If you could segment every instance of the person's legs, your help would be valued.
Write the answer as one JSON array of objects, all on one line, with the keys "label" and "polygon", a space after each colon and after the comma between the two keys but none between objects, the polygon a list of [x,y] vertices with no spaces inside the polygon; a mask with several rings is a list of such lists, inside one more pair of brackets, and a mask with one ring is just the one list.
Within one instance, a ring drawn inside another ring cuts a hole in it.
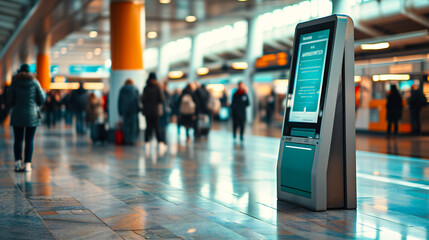
[{"label": "person's legs", "polygon": [[76,110],[75,114],[76,122],[75,128],[76,126],[76,133],[81,134],[82,124],[81,118],[80,115],[81,115],[79,111],[78,113]]},{"label": "person's legs", "polygon": [[14,133],[14,149],[15,161],[22,160],[23,141],[24,139],[24,127],[13,127]]},{"label": "person's legs", "polygon": [[146,117],[146,121],[147,125],[145,133],[145,142],[149,142],[152,135],[153,127],[154,129],[153,122],[153,118],[151,117]]},{"label": "person's legs", "polygon": [[159,142],[163,142],[163,139],[161,133],[160,122],[160,118],[158,117],[154,117],[153,124],[154,124],[154,128],[156,136],[156,138],[158,142],[159,144]]},{"label": "person's legs", "polygon": [[388,121],[387,128],[387,137],[389,137],[391,133],[391,131],[392,121]]},{"label": "person's legs", "polygon": [[130,144],[134,144],[136,140],[137,131],[138,125],[138,119],[137,114],[134,114],[129,117],[130,119],[129,138]]},{"label": "person's legs", "polygon": [[394,124],[393,122],[394,126],[394,136],[396,136],[398,132],[398,120],[394,120]]},{"label": "person's legs", "polygon": [[233,139],[236,139],[236,133],[238,125],[238,122],[236,118],[234,116],[233,118]]},{"label": "person's legs", "polygon": [[239,125],[240,129],[240,140],[243,140],[243,138],[245,127],[245,120],[243,119],[241,119],[239,124],[240,126]]},{"label": "person's legs", "polygon": [[26,127],[25,130],[25,163],[31,163],[32,159],[34,142],[34,139],[36,131],[36,127]]},{"label": "person's legs", "polygon": [[415,114],[417,115],[415,116],[416,122],[416,133],[419,134],[420,134],[421,127],[420,126],[420,110],[417,110]]}]

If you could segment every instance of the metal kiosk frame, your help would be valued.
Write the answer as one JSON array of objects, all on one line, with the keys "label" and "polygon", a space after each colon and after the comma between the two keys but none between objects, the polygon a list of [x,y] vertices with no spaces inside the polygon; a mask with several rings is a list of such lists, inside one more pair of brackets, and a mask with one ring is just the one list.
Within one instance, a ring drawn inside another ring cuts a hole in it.
[{"label": "metal kiosk frame", "polygon": [[[354,28],[352,19],[344,15],[332,15],[327,17],[313,20],[298,24],[295,31],[294,52],[292,59],[288,92],[277,169],[277,193],[278,199],[297,204],[316,211],[322,211],[333,208],[356,209],[356,166],[354,80]],[[301,64],[298,56],[301,50],[300,39],[303,34],[313,33],[330,28],[328,41],[325,50],[326,57],[323,66],[321,89],[318,105],[317,121],[312,123],[306,123],[290,121],[291,108],[294,101],[294,87],[297,69],[297,63]]]}]

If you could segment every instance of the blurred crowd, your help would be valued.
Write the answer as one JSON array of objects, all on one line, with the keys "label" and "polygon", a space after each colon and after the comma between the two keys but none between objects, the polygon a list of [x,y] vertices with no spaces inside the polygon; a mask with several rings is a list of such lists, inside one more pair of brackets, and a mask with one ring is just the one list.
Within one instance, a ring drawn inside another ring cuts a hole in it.
[{"label": "blurred crowd", "polygon": [[[170,92],[167,87],[167,82],[159,82],[155,73],[150,73],[140,94],[132,79],[127,79],[120,90],[117,102],[117,108],[120,118],[116,123],[113,134],[109,135],[108,123],[109,109],[108,105],[109,99],[108,93],[89,91],[84,88],[83,83],[79,83],[79,88],[74,90],[52,90],[46,93],[45,103],[37,108],[37,112],[40,118],[40,123],[46,125],[47,129],[55,128],[59,125],[64,123],[66,128],[74,126],[77,135],[89,135],[94,143],[104,143],[113,138],[117,144],[134,145],[137,141],[141,129],[145,129],[144,134],[144,141],[148,147],[152,137],[156,138],[160,149],[167,149],[167,125],[172,122],[177,123],[177,130],[179,135],[184,132],[188,144],[192,139],[207,138],[212,126],[213,119],[218,118],[221,110],[233,119],[233,137],[236,138],[237,131],[242,141],[246,119],[246,109],[249,105],[249,98],[247,94],[247,88],[240,82],[231,99],[225,91],[219,98],[207,89],[206,85],[196,82],[188,83],[184,89],[176,89]],[[4,120],[9,113],[10,107],[7,103],[5,90],[0,89],[0,121]],[[143,118],[138,116],[142,114]]]}]

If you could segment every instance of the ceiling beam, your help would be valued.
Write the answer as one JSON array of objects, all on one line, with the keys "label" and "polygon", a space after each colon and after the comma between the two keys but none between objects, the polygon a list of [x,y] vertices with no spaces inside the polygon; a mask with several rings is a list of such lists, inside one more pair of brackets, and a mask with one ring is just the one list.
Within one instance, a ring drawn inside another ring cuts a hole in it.
[{"label": "ceiling beam", "polygon": [[365,34],[370,36],[371,37],[380,37],[384,35],[383,33],[368,26],[365,26],[359,23],[360,22],[355,22],[355,23],[354,27]]},{"label": "ceiling beam", "polygon": [[413,12],[408,11],[404,11],[403,14],[411,20],[421,25],[427,27],[425,28],[429,28],[429,19],[417,14]]}]

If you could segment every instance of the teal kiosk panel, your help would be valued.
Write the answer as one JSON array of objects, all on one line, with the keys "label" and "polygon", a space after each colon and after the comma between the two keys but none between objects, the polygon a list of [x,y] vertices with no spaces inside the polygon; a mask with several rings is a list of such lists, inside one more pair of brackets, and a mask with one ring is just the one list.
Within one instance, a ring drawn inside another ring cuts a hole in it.
[{"label": "teal kiosk panel", "polygon": [[282,176],[284,176],[281,180],[281,190],[309,198],[311,197],[311,174],[314,156],[314,151],[315,147],[312,145],[308,145],[292,143],[285,142],[284,145],[282,167],[281,165]]},{"label": "teal kiosk panel", "polygon": [[354,108],[354,48],[353,21],[347,16],[337,15],[326,17],[298,24],[295,31],[294,46],[284,120],[277,167],[277,194],[279,200],[295,203],[317,211],[322,211],[331,208],[339,208],[356,209],[355,129]]}]

